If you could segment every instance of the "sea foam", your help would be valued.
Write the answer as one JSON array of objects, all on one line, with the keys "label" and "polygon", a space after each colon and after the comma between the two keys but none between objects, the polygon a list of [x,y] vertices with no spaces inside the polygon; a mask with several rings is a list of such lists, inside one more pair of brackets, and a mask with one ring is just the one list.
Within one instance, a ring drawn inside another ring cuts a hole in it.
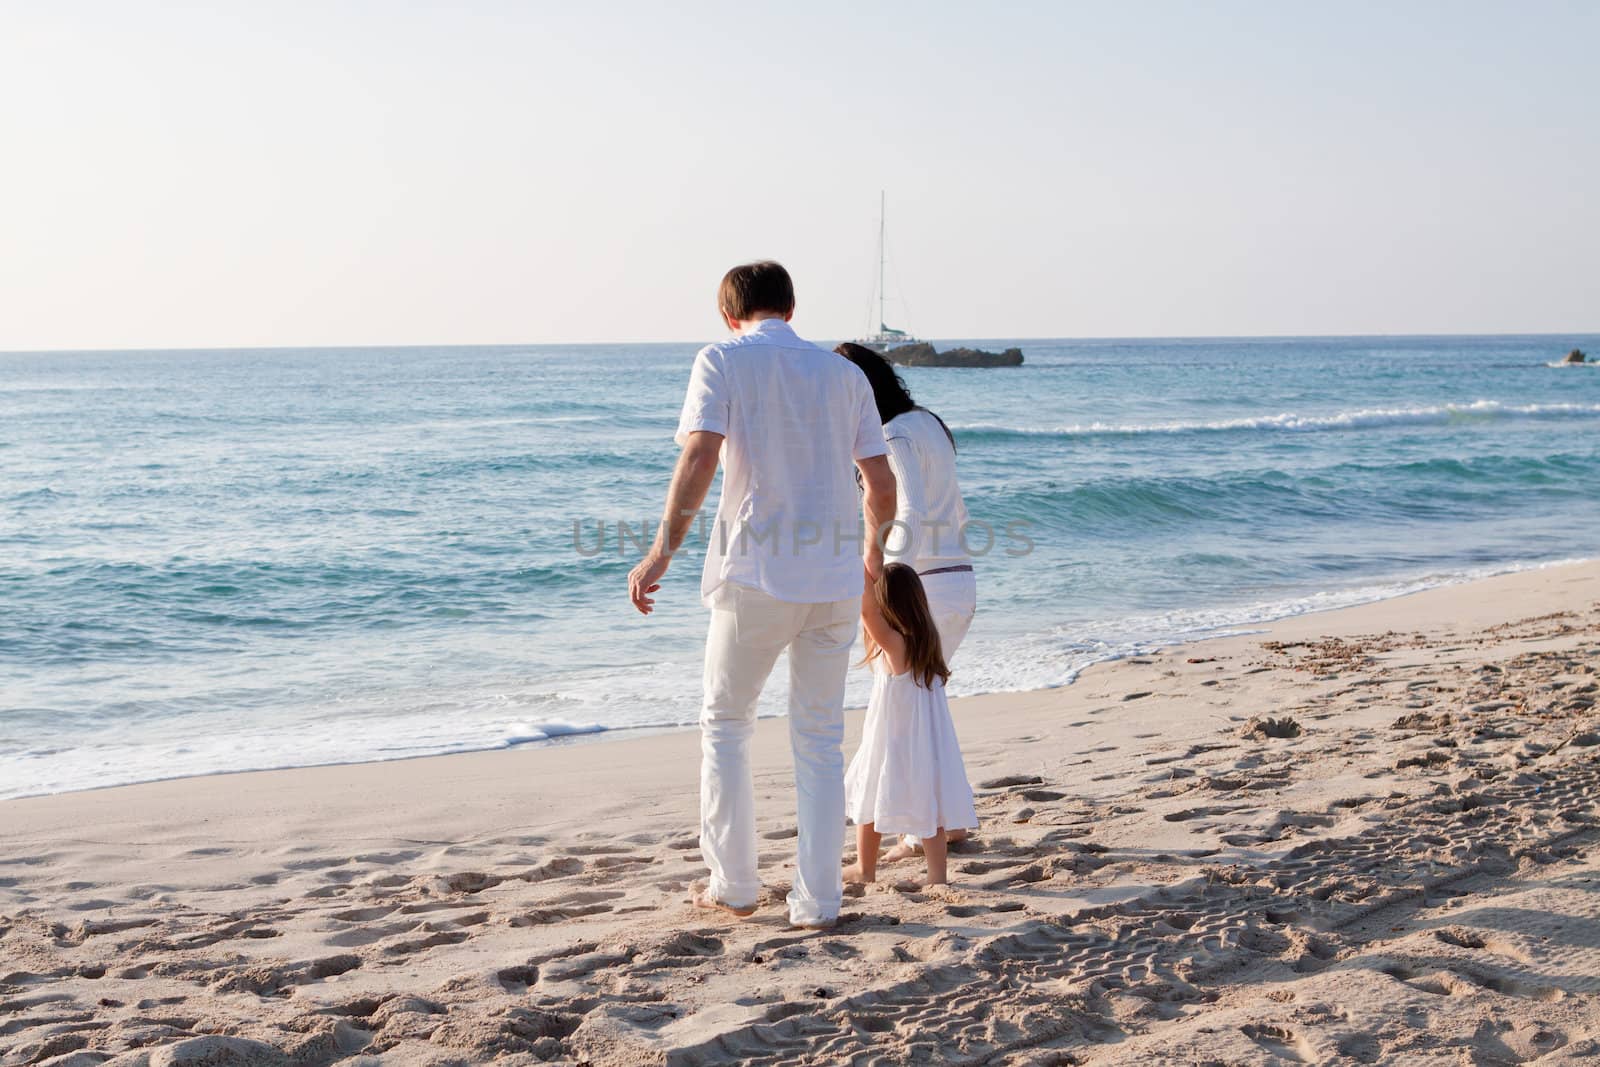
[{"label": "sea foam", "polygon": [[953,432],[1000,436],[1126,436],[1152,434],[1226,433],[1244,431],[1313,432],[1415,426],[1464,424],[1475,420],[1484,422],[1526,420],[1580,419],[1600,417],[1600,404],[1557,403],[1553,404],[1509,404],[1495,400],[1482,399],[1463,404],[1423,405],[1387,408],[1369,408],[1324,414],[1301,414],[1293,412],[1219,420],[1182,420],[1160,423],[1082,423],[1053,428],[1016,427],[984,423],[952,425]]}]

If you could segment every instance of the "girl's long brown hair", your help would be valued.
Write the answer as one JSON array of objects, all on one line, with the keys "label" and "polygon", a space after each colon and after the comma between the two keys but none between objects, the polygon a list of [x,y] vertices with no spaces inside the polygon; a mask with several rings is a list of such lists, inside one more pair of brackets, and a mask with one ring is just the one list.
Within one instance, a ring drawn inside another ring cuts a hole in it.
[{"label": "girl's long brown hair", "polygon": [[[946,664],[938,631],[932,618],[920,577],[911,566],[898,562],[885,565],[881,578],[874,584],[874,599],[887,624],[905,639],[909,671],[916,682],[926,688],[932,688],[935,678],[947,683],[950,672]],[[864,635],[867,662],[884,652],[869,635]]]}]

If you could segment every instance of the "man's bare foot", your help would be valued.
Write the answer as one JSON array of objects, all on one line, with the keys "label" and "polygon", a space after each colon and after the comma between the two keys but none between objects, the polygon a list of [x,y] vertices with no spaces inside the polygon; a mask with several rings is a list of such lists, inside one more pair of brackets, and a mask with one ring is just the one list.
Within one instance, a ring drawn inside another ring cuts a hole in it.
[{"label": "man's bare foot", "polygon": [[875,877],[866,877],[860,863],[854,863],[845,867],[842,873],[844,882],[848,884],[863,884],[875,882]]},{"label": "man's bare foot", "polygon": [[699,909],[705,910],[718,911],[740,918],[747,918],[755,913],[757,907],[753,904],[748,906],[736,907],[716,899],[710,895],[707,889],[702,888],[695,891],[691,899],[692,904]]}]

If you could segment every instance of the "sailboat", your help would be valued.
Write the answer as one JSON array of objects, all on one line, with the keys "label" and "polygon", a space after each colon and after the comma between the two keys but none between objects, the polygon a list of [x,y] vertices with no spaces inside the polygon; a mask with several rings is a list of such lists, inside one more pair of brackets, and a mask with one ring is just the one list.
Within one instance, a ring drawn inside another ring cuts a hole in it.
[{"label": "sailboat", "polygon": [[877,330],[863,337],[855,338],[856,343],[880,353],[885,353],[891,348],[906,345],[922,344],[921,340],[905,330],[893,328],[887,325],[885,312],[886,292],[886,194],[880,190],[880,228],[878,244],[879,258],[879,275],[877,289]]},{"label": "sailboat", "polygon": [[877,331],[856,339],[855,343],[879,353],[896,365],[939,367],[1006,367],[1023,365],[1024,356],[1020,349],[1013,347],[997,353],[979,349],[957,348],[939,352],[932,344],[915,337],[908,331],[887,326],[885,308],[886,257],[885,196],[880,191],[879,273],[877,292]]}]

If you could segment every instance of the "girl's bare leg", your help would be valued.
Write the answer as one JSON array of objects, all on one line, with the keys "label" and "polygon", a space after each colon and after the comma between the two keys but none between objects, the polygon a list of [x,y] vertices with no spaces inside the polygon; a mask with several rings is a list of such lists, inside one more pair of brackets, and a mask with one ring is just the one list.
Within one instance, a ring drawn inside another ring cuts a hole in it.
[{"label": "girl's bare leg", "polygon": [[927,885],[942,885],[947,883],[947,843],[944,828],[937,828],[934,836],[921,840],[927,864]]},{"label": "girl's bare leg", "polygon": [[859,825],[857,830],[858,852],[858,862],[846,867],[843,873],[844,882],[869,883],[875,882],[879,851],[881,846],[881,835],[877,832],[873,823]]}]

